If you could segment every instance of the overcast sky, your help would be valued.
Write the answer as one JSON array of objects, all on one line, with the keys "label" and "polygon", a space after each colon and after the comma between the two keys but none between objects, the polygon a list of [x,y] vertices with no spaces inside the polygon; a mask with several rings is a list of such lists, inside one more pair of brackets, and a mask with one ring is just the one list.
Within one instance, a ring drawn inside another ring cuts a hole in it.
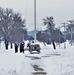
[{"label": "overcast sky", "polygon": [[[66,20],[73,20],[74,18],[74,0],[37,0],[36,5],[37,3],[37,29],[42,29],[42,25],[43,23],[42,19],[47,17],[48,16],[53,16],[54,18],[54,19],[56,26],[61,26],[61,23],[66,22],[68,21]],[[34,29],[33,25],[34,27],[34,15],[33,17],[34,13],[34,0],[0,0],[0,6],[4,8],[12,8],[14,11],[19,12],[20,12],[25,19],[26,19],[26,23],[29,30],[30,30]]]}]

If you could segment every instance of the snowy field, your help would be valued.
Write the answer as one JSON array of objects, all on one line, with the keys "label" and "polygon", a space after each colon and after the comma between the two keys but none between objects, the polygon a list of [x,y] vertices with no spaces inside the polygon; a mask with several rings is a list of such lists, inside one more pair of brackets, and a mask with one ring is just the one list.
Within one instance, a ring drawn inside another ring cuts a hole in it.
[{"label": "snowy field", "polygon": [[[0,75],[42,75],[42,74],[33,74],[33,73],[41,71],[46,72],[46,74],[43,74],[44,75],[74,75],[74,46],[71,46],[67,41],[66,44],[66,49],[64,49],[64,44],[60,44],[60,48],[57,44],[56,50],[53,49],[52,45],[46,45],[45,47],[43,43],[40,43],[41,49],[41,53],[39,54],[34,53],[36,54],[30,54],[30,52],[29,51],[25,51],[24,55],[23,53],[19,53],[19,50],[18,53],[15,53],[14,48],[12,49],[11,50],[9,46],[9,50],[5,50],[5,47],[3,42],[2,41],[0,48]],[[36,70],[34,67],[34,66],[39,67],[41,68],[37,68],[40,70]],[[26,46],[25,47],[26,49]]]}]

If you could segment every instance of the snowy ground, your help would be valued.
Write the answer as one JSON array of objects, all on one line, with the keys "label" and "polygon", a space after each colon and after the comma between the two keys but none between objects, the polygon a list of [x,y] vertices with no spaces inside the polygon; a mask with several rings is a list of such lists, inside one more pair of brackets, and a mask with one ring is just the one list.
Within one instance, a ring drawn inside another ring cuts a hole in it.
[{"label": "snowy ground", "polygon": [[9,50],[5,50],[5,48],[4,43],[1,43],[0,52],[0,75],[74,75],[74,49],[73,51],[74,47],[74,46],[71,46],[67,41],[66,49],[64,49],[64,45],[62,44],[61,43],[60,48],[58,45],[56,50],[54,50],[52,46],[53,45],[48,45],[44,46],[43,43],[40,43],[41,49],[41,53],[39,54],[38,55],[35,51],[34,54],[30,54],[29,51],[25,51],[24,55],[23,53],[15,53],[14,48],[12,49],[11,50],[9,46]]}]

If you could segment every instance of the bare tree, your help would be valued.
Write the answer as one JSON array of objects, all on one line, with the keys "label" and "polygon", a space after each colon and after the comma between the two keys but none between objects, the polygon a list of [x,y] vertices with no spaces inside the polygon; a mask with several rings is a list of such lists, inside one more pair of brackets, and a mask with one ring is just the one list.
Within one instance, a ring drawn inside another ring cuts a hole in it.
[{"label": "bare tree", "polygon": [[71,46],[73,42],[74,44],[74,20],[70,20],[68,21],[69,23],[66,28],[67,32],[68,31],[70,35],[70,40]]},{"label": "bare tree", "polygon": [[4,37],[5,45],[6,49],[8,49],[8,45],[10,41],[10,36],[12,32],[13,31],[17,28],[21,28],[25,26],[24,25],[25,21],[23,20],[22,19],[20,14],[18,13],[13,13],[15,12],[11,9],[7,9],[9,8],[4,9],[0,7],[0,30],[2,33]]},{"label": "bare tree", "polygon": [[53,45],[53,48],[56,49],[54,41],[55,41],[54,38],[55,38],[54,33],[55,24],[54,23],[54,19],[51,15],[51,17],[47,17],[43,19],[44,23],[43,21],[44,25],[47,25],[47,30],[50,31],[51,37],[51,41]]}]

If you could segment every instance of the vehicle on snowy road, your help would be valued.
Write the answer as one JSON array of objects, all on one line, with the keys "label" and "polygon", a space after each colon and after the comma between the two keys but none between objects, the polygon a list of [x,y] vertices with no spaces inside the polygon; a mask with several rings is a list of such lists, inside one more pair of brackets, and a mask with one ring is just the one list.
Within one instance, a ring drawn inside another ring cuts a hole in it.
[{"label": "vehicle on snowy road", "polygon": [[36,52],[40,53],[40,49],[41,49],[39,44],[34,44],[36,43],[32,44],[31,44],[29,48],[30,53],[32,54],[33,51],[38,51]]},{"label": "vehicle on snowy road", "polygon": [[40,48],[41,50],[39,43],[34,43],[34,41],[29,41],[29,43],[27,45],[28,49],[31,54],[34,52],[32,51],[37,51],[39,55],[40,51]]}]

